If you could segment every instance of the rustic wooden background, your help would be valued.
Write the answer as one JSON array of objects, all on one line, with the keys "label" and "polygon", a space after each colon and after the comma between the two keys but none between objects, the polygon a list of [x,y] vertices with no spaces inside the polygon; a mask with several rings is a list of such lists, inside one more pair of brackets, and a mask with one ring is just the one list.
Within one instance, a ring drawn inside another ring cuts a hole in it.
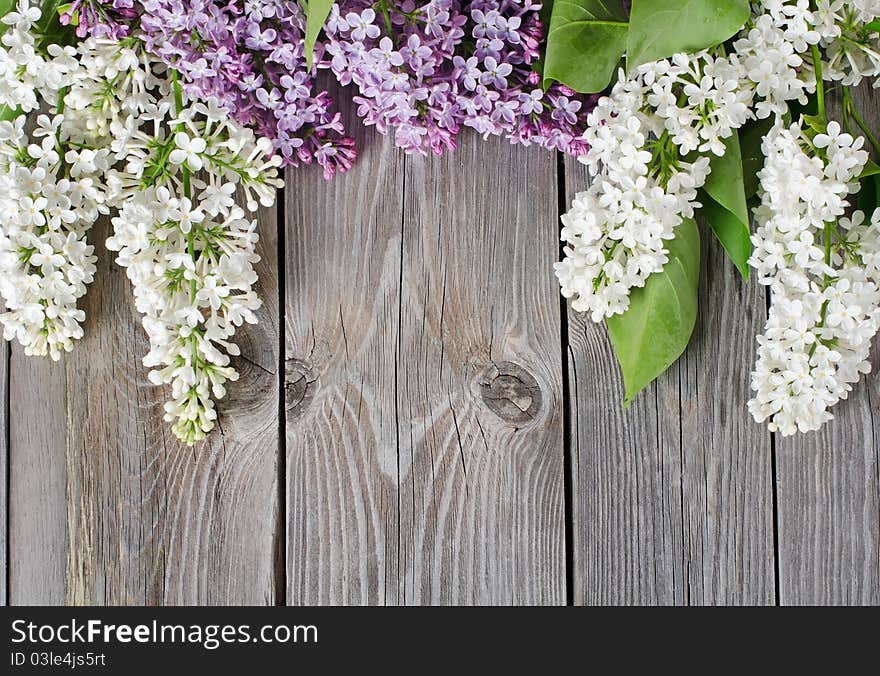
[{"label": "rustic wooden background", "polygon": [[[148,384],[140,361],[147,348],[125,276],[102,247],[106,224],[94,236],[102,263],[87,299],[86,339],[57,365],[3,346],[0,380],[6,398],[0,423],[2,454],[0,542],[7,553],[0,596],[14,604],[880,604],[880,377],[865,378],[821,433],[784,440],[751,421],[745,408],[756,337],[766,317],[765,295],[756,283],[744,285],[711,237],[704,237],[704,284],[696,339],[680,362],[624,413],[621,384],[604,328],[588,323],[561,304],[551,267],[559,257],[558,210],[587,182],[583,167],[548,153],[464,135],[458,151],[440,158],[406,157],[371,131],[357,130],[362,156],[353,171],[327,185],[314,168],[291,171],[279,206],[260,213],[260,286],[266,303],[259,325],[242,334],[241,379],[224,403],[217,433],[192,450],[176,442],[161,417],[165,392]],[[869,92],[862,99],[880,110]]]}]

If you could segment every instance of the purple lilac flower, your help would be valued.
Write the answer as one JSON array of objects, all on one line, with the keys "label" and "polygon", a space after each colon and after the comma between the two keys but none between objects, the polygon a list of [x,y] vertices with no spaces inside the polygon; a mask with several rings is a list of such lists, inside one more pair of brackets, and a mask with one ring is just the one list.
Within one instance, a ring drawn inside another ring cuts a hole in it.
[{"label": "purple lilac flower", "polygon": [[[195,99],[215,98],[239,121],[272,140],[275,150],[289,166],[318,162],[327,178],[350,168],[356,156],[353,139],[345,135],[340,113],[331,111],[333,101],[326,91],[315,92],[312,77],[307,71],[303,50],[305,18],[296,0],[108,0],[78,0],[91,11],[86,18],[80,9],[79,30],[92,35],[110,35],[119,16],[136,26],[149,51],[181,74],[188,94]],[[134,3],[134,10],[124,3]],[[115,9],[123,5],[124,12]]]},{"label": "purple lilac flower", "polygon": [[[539,146],[578,155],[587,151],[581,136],[594,101],[558,84],[544,91],[535,67],[543,34],[538,0],[342,0],[333,7],[325,26],[325,39],[316,46],[316,68],[330,68],[342,85],[355,84],[358,115],[385,135],[393,132],[396,144],[409,152],[438,153],[454,148],[461,127],[471,127],[484,136],[503,135],[514,143]],[[331,112],[332,101],[326,91],[314,93],[313,72],[307,72],[303,50],[305,18],[297,0],[76,0],[66,17],[77,16],[82,34],[120,36],[137,23],[149,50],[182,73],[189,94],[195,98],[215,97],[241,122],[270,138],[287,164],[318,162],[328,178],[349,168],[355,157],[353,140],[346,136],[338,113]]]},{"label": "purple lilac flower", "polygon": [[355,97],[361,117],[383,133],[394,132],[396,144],[409,152],[428,153],[454,149],[460,127],[471,127],[484,136],[503,135],[515,143],[540,146],[579,155],[587,151],[581,136],[594,101],[558,84],[543,92],[535,67],[544,30],[539,18],[540,3],[532,0],[473,0],[464,3],[451,0],[381,0],[378,4],[369,0],[344,0],[334,6],[325,27],[326,39],[321,67],[330,67],[343,86],[353,82],[359,91]]},{"label": "purple lilac flower", "polygon": [[59,17],[59,22],[66,26],[72,23],[76,24],[76,35],[81,38],[91,35],[97,37],[107,37],[115,40],[130,34],[130,23],[138,16],[138,11],[134,5],[134,0],[73,0]]}]

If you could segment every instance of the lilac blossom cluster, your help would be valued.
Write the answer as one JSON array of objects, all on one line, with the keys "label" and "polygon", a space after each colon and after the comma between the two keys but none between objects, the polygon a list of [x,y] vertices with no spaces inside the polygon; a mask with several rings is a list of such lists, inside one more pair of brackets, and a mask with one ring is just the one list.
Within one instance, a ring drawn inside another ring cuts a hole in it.
[{"label": "lilac blossom cluster", "polygon": [[460,128],[469,126],[485,137],[502,134],[512,142],[580,155],[587,150],[581,135],[593,102],[558,84],[543,91],[535,65],[539,59],[543,30],[539,15],[541,4],[532,0],[473,0],[463,3],[448,0],[379,0],[347,0],[334,6],[325,26],[326,38],[324,59],[342,84],[354,83],[360,94],[354,98],[363,120],[385,134],[393,130],[396,144],[407,151],[426,154],[429,149],[438,154],[455,147]]},{"label": "lilac blossom cluster", "polygon": [[135,0],[75,0],[65,6],[59,17],[59,22],[63,25],[76,25],[76,33],[80,38],[89,37],[117,39],[130,35],[130,23],[138,16],[138,11],[135,5]]},{"label": "lilac blossom cluster", "polygon": [[316,65],[310,72],[304,56],[305,15],[297,0],[75,0],[62,18],[77,23],[80,34],[118,37],[136,31],[151,53],[182,74],[188,96],[198,100],[216,99],[240,122],[273,141],[274,150],[290,165],[318,162],[327,178],[350,168],[356,152],[326,91],[315,92],[314,75],[320,68],[330,69],[342,85],[354,84],[359,117],[383,133],[393,133],[397,145],[409,152],[438,153],[455,148],[458,131],[468,126],[484,136],[503,135],[512,142],[582,155],[587,149],[582,134],[595,101],[557,84],[544,91],[537,68],[544,28],[539,16],[541,4],[535,0],[378,0],[342,0],[333,7],[315,51]]},{"label": "lilac blossom cluster", "polygon": [[247,0],[243,3],[224,0],[79,0],[64,16],[68,22],[75,11],[79,31],[93,35],[125,35],[133,25],[150,52],[182,75],[187,96],[196,100],[217,99],[238,122],[252,128],[257,135],[271,139],[276,153],[290,166],[318,162],[327,178],[347,170],[355,159],[354,141],[345,134],[340,113],[332,111],[333,101],[326,91],[316,91],[306,66],[303,48],[305,17],[298,2],[291,0]]}]

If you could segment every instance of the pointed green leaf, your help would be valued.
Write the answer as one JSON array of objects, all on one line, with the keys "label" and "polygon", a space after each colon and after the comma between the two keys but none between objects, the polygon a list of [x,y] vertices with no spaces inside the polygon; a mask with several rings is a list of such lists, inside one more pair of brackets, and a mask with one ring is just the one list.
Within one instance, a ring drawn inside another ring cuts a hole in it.
[{"label": "pointed green leaf", "polygon": [[627,24],[621,4],[612,0],[555,0],[548,34],[543,73],[545,87],[557,81],[583,93],[596,93],[605,89],[614,77],[616,71],[620,64],[626,46]]},{"label": "pointed green leaf", "polygon": [[748,279],[749,273],[748,260],[751,255],[751,245],[749,223],[749,213],[743,175],[743,163],[738,133],[735,133],[725,141],[726,151],[721,157],[712,155],[711,162],[712,170],[704,187],[701,202],[704,205],[701,212],[744,279]]},{"label": "pointed green leaf", "polygon": [[876,163],[869,159],[862,172],[859,178],[862,179],[876,175],[880,175],[880,167]]},{"label": "pointed green leaf", "polygon": [[703,193],[701,197],[702,206],[701,213],[745,281],[749,280],[750,270],[748,261],[752,253],[752,246],[748,221],[744,221],[727,209],[719,204],[707,194]]},{"label": "pointed green leaf", "polygon": [[828,122],[824,116],[814,115],[803,115],[802,119],[807,129],[813,130],[816,134],[823,134],[827,132]]},{"label": "pointed green leaf", "polygon": [[695,221],[688,219],[678,226],[675,238],[667,243],[670,258],[663,270],[650,276],[643,288],[632,290],[629,308],[625,313],[608,319],[609,334],[624,377],[626,392],[624,405],[628,406],[639,393],[672,365],[683,353],[691,337],[696,322],[700,259],[700,237]]},{"label": "pointed green leaf", "polygon": [[721,44],[737,33],[747,21],[750,15],[750,0],[633,0],[627,44],[627,67],[630,72],[640,65],[669,57],[677,53],[693,53]]},{"label": "pointed green leaf", "polygon": [[775,122],[770,118],[763,120],[752,121],[739,131],[742,160],[744,189],[747,200],[756,195],[759,189],[758,173],[764,168],[765,158],[762,149],[763,140],[772,128]]},{"label": "pointed green leaf", "polygon": [[741,148],[738,133],[734,132],[725,142],[726,152],[721,157],[712,155],[710,164],[711,172],[707,179],[704,189],[714,200],[744,222],[748,222],[749,217],[744,182]]},{"label": "pointed green leaf", "polygon": [[334,0],[304,0],[305,4],[306,26],[306,32],[304,40],[304,52],[308,69],[311,70],[313,64],[314,54],[314,48],[317,41],[317,38],[325,23],[334,3]]}]

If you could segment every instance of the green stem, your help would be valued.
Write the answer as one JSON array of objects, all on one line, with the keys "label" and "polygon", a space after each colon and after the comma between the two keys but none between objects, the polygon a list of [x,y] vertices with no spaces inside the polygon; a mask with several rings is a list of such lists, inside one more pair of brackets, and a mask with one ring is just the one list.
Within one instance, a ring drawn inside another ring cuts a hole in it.
[{"label": "green stem", "polygon": [[849,128],[848,119],[853,119],[869,141],[875,153],[875,157],[880,158],[880,144],[875,136],[864,122],[857,111],[849,89],[848,87],[843,87],[843,102],[844,116],[847,121],[847,125]]},{"label": "green stem", "polygon": [[[59,128],[56,132],[55,137],[55,141],[56,151],[58,152],[61,165],[64,169],[65,177],[69,177],[69,168],[66,164],[65,157],[65,153],[63,149]],[[68,87],[64,87],[58,92],[57,115],[63,115],[65,108],[65,99],[69,89]]]},{"label": "green stem", "polygon": [[379,5],[389,37],[393,37],[393,29],[391,20],[390,15],[390,11],[388,5],[387,0],[380,0]]},{"label": "green stem", "polygon": [[[175,113],[178,117],[183,109],[183,95],[177,70],[173,70],[172,74],[175,106]],[[191,190],[190,171],[185,161],[181,166],[183,182],[184,197],[191,200]],[[187,252],[194,264],[196,263],[195,240],[195,228],[191,225],[187,238]],[[197,335],[195,330],[190,337],[193,363],[195,369],[198,353],[198,344]],[[198,290],[196,280],[192,279],[190,283],[190,301],[195,304]],[[177,125],[176,132],[185,131],[185,126],[182,122]]]},{"label": "green stem", "polygon": [[823,71],[819,46],[815,44],[811,47],[817,85],[817,99],[818,115],[822,120],[826,120],[825,93],[823,79]]},{"label": "green stem", "polygon": [[[832,238],[834,230],[834,225],[827,221],[824,226],[824,260],[827,266],[831,266],[832,246]],[[820,320],[817,326],[818,330],[824,328],[826,321],[829,301],[825,300],[822,306],[820,314]],[[827,273],[824,277],[823,292],[831,285],[831,278]],[[811,360],[816,351],[818,344],[814,342],[809,352],[809,357]]]}]

